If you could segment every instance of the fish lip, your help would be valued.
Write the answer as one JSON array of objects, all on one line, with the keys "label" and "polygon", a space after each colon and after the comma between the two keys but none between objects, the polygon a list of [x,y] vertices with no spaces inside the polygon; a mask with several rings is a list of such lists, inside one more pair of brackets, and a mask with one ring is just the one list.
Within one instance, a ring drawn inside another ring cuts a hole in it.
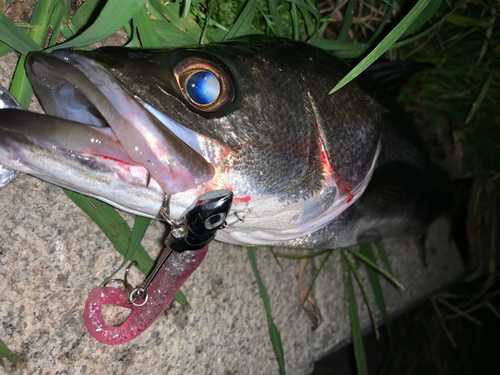
[{"label": "fish lip", "polygon": [[[30,81],[37,80],[40,87],[53,84],[55,88],[69,90],[69,98],[58,96],[49,89],[50,109],[43,105],[45,113],[90,125],[108,125],[113,129],[109,135],[122,144],[131,158],[148,169],[160,184],[165,192],[170,195],[185,191],[213,178],[216,164],[211,162],[210,157],[202,152],[207,150],[198,134],[184,127],[156,109],[151,105],[132,93],[118,81],[108,69],[100,65],[99,61],[72,50],[58,50],[51,53],[35,52],[28,56],[26,65]],[[174,125],[174,131],[165,123],[165,119]],[[124,131],[127,127],[133,131],[129,134]],[[38,96],[43,104],[45,98]],[[90,112],[99,112],[98,116]],[[81,102],[82,95],[85,103]],[[37,87],[33,85],[37,94]]]}]

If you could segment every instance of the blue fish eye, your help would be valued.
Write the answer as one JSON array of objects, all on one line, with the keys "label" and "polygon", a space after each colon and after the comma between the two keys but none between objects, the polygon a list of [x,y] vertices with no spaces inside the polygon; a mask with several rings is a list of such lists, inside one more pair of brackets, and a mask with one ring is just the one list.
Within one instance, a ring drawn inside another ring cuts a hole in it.
[{"label": "blue fish eye", "polygon": [[220,84],[215,75],[207,71],[198,71],[187,78],[185,85],[186,92],[190,99],[195,103],[199,105],[207,105],[212,103],[218,98],[220,91]]}]

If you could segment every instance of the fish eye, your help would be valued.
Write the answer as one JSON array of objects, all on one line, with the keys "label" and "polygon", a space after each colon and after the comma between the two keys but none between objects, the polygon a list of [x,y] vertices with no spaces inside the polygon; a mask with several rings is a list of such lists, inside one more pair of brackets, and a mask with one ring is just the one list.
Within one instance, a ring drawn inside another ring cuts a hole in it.
[{"label": "fish eye", "polygon": [[185,85],[185,89],[188,96],[192,101],[199,105],[207,105],[212,103],[218,98],[220,91],[220,84],[215,75],[210,72],[206,71],[198,71],[189,76],[186,81]]},{"label": "fish eye", "polygon": [[174,76],[177,82],[180,92],[184,98],[187,105],[201,112],[211,113],[225,108],[234,101],[235,91],[232,76],[222,62],[218,63],[209,59],[202,57],[192,57],[179,61],[173,69]]}]

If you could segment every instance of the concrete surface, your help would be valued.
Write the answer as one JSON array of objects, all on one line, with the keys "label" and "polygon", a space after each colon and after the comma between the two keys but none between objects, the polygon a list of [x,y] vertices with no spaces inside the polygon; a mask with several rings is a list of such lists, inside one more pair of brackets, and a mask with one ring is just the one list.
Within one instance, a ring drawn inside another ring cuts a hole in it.
[{"label": "concrete surface", "polygon": [[[96,225],[67,198],[59,188],[24,175],[15,180],[0,193],[0,337],[25,363],[27,367],[8,365],[8,374],[36,373],[81,374],[91,373],[114,374],[158,373],[165,374],[273,374],[279,371],[269,337],[266,314],[246,251],[241,247],[213,242],[204,262],[182,288],[192,307],[187,309],[174,302],[151,328],[133,341],[119,346],[108,346],[97,341],[88,333],[84,323],[83,310],[88,293],[116,268],[122,259]],[[256,250],[258,267],[269,293],[275,323],[281,333],[288,375],[311,373],[313,361],[350,337],[349,321],[344,311],[342,273],[339,250],[333,253],[316,282],[313,292],[323,315],[323,321],[316,331],[311,332],[311,323],[303,312],[297,314],[299,303],[297,285],[298,261],[280,259],[282,271],[267,247]],[[464,270],[459,257],[448,237],[448,224],[443,218],[434,223],[427,244],[427,269],[423,265],[416,245],[411,237],[384,240],[395,276],[407,288],[403,294],[383,280],[384,293],[390,313],[395,313],[459,278]],[[163,225],[156,222],[148,230],[143,244],[153,257],[162,249]],[[12,53],[0,62],[0,72],[2,85],[7,84],[16,60]],[[364,305],[361,312],[363,328],[370,325]],[[309,278],[321,260],[315,258],[308,269]],[[292,250],[275,248],[276,252],[298,253]],[[357,262],[365,280],[364,266]],[[132,217],[125,215],[131,223]]]}]

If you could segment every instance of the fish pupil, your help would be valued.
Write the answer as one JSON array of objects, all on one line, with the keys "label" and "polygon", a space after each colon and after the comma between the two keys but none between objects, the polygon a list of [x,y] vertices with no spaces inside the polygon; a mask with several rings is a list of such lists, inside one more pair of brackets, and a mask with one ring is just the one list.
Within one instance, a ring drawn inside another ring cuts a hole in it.
[{"label": "fish pupil", "polygon": [[220,91],[220,84],[215,75],[210,72],[206,71],[199,71],[189,76],[185,84],[185,88],[189,98],[195,103],[199,105],[207,105],[212,103],[218,98]]}]

